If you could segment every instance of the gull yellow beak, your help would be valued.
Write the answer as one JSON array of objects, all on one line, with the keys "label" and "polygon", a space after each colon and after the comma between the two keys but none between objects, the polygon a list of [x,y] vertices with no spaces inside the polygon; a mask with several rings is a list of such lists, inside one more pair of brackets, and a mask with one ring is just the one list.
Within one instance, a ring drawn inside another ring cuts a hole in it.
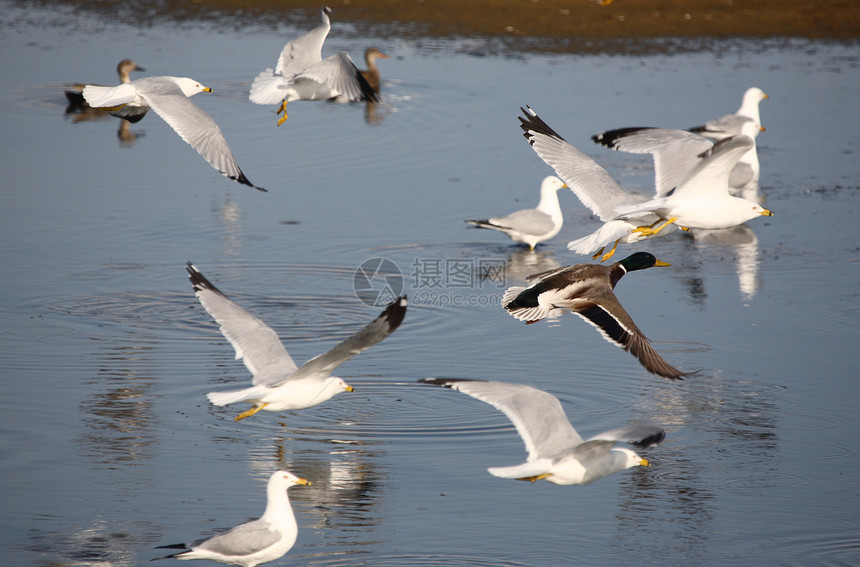
[{"label": "gull yellow beak", "polygon": [[760,214],[763,216],[773,216],[774,214],[773,212],[767,209],[763,209]]},{"label": "gull yellow beak", "polygon": [[643,457],[639,463],[639,465],[645,467],[649,467],[650,465],[649,461],[646,459],[644,458]]},{"label": "gull yellow beak", "polygon": [[663,261],[657,260],[654,265],[656,267],[666,267],[671,266],[671,264]]},{"label": "gull yellow beak", "polygon": [[301,478],[299,478],[296,482],[296,484],[300,485],[304,485],[309,486],[312,484],[311,482],[305,479]]},{"label": "gull yellow beak", "polygon": [[345,391],[350,392],[354,392],[355,388],[349,385],[346,385],[345,390]]},{"label": "gull yellow beak", "polygon": [[205,92],[215,92],[209,87],[203,87],[202,91],[203,90]]}]

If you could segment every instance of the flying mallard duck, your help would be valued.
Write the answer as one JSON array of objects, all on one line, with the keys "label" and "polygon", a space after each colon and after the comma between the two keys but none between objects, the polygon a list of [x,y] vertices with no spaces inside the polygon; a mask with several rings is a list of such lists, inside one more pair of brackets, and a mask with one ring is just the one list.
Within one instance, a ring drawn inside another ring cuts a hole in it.
[{"label": "flying mallard duck", "polygon": [[566,309],[578,315],[597,328],[606,340],[633,354],[649,372],[671,379],[678,379],[686,374],[671,366],[654,350],[646,336],[641,332],[616,297],[612,289],[627,272],[659,266],[670,266],[647,252],[638,252],[608,266],[596,264],[580,264],[562,267],[529,277],[529,281],[535,280],[529,287],[514,286],[507,289],[502,300],[503,307],[515,318],[531,324],[544,318],[554,309]]}]

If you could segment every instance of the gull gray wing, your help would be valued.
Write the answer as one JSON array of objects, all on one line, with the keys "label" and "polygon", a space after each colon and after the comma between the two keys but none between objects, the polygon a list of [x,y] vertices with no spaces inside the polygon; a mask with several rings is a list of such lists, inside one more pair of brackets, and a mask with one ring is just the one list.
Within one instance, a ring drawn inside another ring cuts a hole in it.
[{"label": "gull gray wing", "polygon": [[400,296],[391,303],[375,320],[349,338],[343,341],[329,351],[313,358],[304,364],[284,381],[291,381],[317,374],[322,379],[329,376],[333,370],[357,354],[369,348],[384,339],[400,326],[403,320],[407,307],[407,296]]},{"label": "gull gray wing", "polygon": [[201,549],[227,556],[240,557],[246,556],[256,553],[273,545],[282,539],[282,535],[278,532],[270,529],[271,524],[260,519],[238,526],[224,533],[192,545],[192,549]]},{"label": "gull gray wing", "polygon": [[233,156],[220,128],[212,118],[189,99],[176,84],[169,81],[153,81],[149,79],[141,79],[133,83],[140,95],[154,111],[172,127],[180,137],[194,148],[209,164],[224,175],[240,183],[265,191],[266,190],[253,185],[242,172]]},{"label": "gull gray wing", "polygon": [[354,63],[346,52],[339,52],[325,59],[306,68],[296,75],[294,80],[309,79],[321,84],[328,85],[335,91],[350,101],[365,101],[378,102],[378,96],[357,68]]},{"label": "gull gray wing", "polygon": [[634,424],[601,433],[590,438],[586,442],[597,440],[628,443],[638,449],[646,449],[657,445],[665,439],[665,430],[660,426],[653,424]]},{"label": "gull gray wing", "polygon": [[459,379],[427,378],[420,382],[442,386],[459,391],[491,405],[505,414],[512,422],[525,444],[529,462],[539,459],[552,457],[581,443],[582,439],[570,423],[558,399],[551,394],[526,385],[501,382]]},{"label": "gull gray wing", "polygon": [[274,73],[290,77],[322,59],[321,54],[322,47],[330,30],[330,20],[327,9],[323,7],[322,14],[322,22],[319,26],[299,37],[292,40],[286,44],[279,56]]},{"label": "gull gray wing", "polygon": [[576,195],[582,203],[603,221],[613,219],[615,207],[633,204],[639,201],[625,190],[610,176],[608,172],[589,157],[575,148],[553,130],[530,108],[520,108],[525,117],[519,117],[524,136],[541,159],[554,169],[556,173]]},{"label": "gull gray wing", "polygon": [[593,136],[592,140],[601,145],[620,151],[641,154],[651,154],[654,159],[656,196],[661,198],[689,177],[699,161],[701,155],[713,147],[713,142],[705,137],[683,130],[655,128],[624,128],[600,133]]},{"label": "gull gray wing", "polygon": [[729,193],[729,178],[734,167],[743,156],[756,145],[754,140],[746,135],[738,135],[720,141],[701,155],[701,159],[686,181],[679,186],[673,194],[682,195]]},{"label": "gull gray wing", "polygon": [[750,117],[737,114],[729,114],[709,121],[702,125],[690,129],[690,131],[705,136],[725,137],[740,134],[743,126],[745,122],[754,121]]},{"label": "gull gray wing", "polygon": [[543,212],[536,209],[523,209],[502,217],[496,217],[489,219],[490,223],[499,227],[510,229],[526,234],[542,234],[550,232],[555,226],[551,216]]},{"label": "gull gray wing", "polygon": [[195,293],[201,304],[220,326],[220,330],[235,349],[237,359],[243,359],[244,364],[253,375],[253,384],[271,384],[279,381],[297,369],[296,365],[280,341],[275,331],[258,318],[228,298],[206,278],[198,270],[194,265],[188,262],[186,268]]}]

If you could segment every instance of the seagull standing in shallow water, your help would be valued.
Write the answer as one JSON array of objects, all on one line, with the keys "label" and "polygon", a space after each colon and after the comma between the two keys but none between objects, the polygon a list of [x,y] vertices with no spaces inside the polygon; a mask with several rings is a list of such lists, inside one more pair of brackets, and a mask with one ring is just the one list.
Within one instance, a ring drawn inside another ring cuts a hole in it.
[{"label": "seagull standing in shallow water", "polygon": [[587,484],[634,466],[649,466],[649,462],[631,450],[613,446],[618,442],[628,443],[641,450],[658,445],[666,437],[663,428],[655,425],[631,425],[602,433],[584,441],[568,420],[558,399],[553,395],[526,385],[489,381],[459,379],[427,378],[419,381],[459,391],[491,405],[504,413],[513,423],[525,444],[528,455],[526,463],[514,466],[489,468],[488,472],[494,476],[534,482],[543,479],[557,485],[580,485]]},{"label": "seagull standing in shallow water", "polygon": [[538,207],[531,209],[522,209],[505,216],[481,220],[469,220],[463,221],[479,227],[496,230],[508,235],[513,241],[525,243],[533,250],[536,244],[552,238],[561,230],[563,223],[563,216],[558,199],[557,192],[561,189],[567,187],[563,181],[554,176],[548,176],[542,181],[540,191],[541,195]]},{"label": "seagull standing in shallow water", "polygon": [[229,299],[208,280],[189,261],[186,268],[195,293],[201,304],[220,326],[221,331],[235,349],[237,359],[242,359],[253,376],[253,387],[224,392],[211,392],[206,395],[211,403],[220,406],[242,401],[250,402],[255,407],[237,415],[236,421],[252,416],[262,410],[276,412],[294,409],[304,409],[324,402],[343,391],[352,392],[354,388],[331,374],[338,366],[382,340],[399,327],[405,315],[407,304],[406,296],[398,297],[371,323],[327,352],[313,358],[298,368],[283,346],[274,330],[259,319]]},{"label": "seagull standing in shallow water", "polygon": [[640,331],[613,292],[615,285],[627,272],[659,266],[670,266],[647,252],[638,252],[608,266],[596,264],[581,264],[563,267],[529,277],[529,287],[514,286],[507,289],[502,298],[502,306],[515,318],[531,324],[544,318],[554,309],[566,309],[578,315],[599,330],[606,340],[632,353],[649,372],[671,379],[678,379],[686,374],[671,366],[654,350],[646,336]]},{"label": "seagull standing in shallow water", "polygon": [[740,108],[735,113],[725,115],[707,122],[703,125],[691,128],[690,131],[716,140],[720,140],[730,136],[742,134],[742,127],[744,123],[750,121],[754,123],[755,127],[763,131],[759,109],[760,102],[770,97],[758,87],[752,87],[745,91]]},{"label": "seagull standing in shallow water", "polygon": [[286,554],[293,546],[297,538],[298,528],[288,497],[287,490],[294,485],[310,485],[310,482],[285,471],[277,471],[270,476],[267,485],[267,505],[264,513],[259,519],[239,525],[226,532],[189,545],[177,544],[159,547],[159,549],[181,549],[184,550],[167,556],[152,559],[157,560],[171,558],[182,560],[203,559],[245,567],[255,567],[260,564],[276,560]]}]

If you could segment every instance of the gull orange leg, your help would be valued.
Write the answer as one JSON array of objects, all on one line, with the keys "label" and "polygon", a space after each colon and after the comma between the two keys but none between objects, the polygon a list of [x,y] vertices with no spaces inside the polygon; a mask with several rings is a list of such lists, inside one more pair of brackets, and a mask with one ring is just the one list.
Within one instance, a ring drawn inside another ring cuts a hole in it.
[{"label": "gull orange leg", "polygon": [[269,404],[263,403],[257,405],[250,409],[243,412],[236,416],[235,421],[239,421],[246,418],[254,415],[261,410]]},{"label": "gull orange leg", "polygon": [[278,126],[282,125],[288,118],[286,111],[287,100],[283,100],[281,104],[276,113],[279,114],[283,113],[283,116],[279,118],[278,122]]},{"label": "gull orange leg", "polygon": [[[613,256],[616,250],[617,246],[621,239],[619,238],[620,239],[616,240],[612,248],[609,252],[602,256],[600,262],[604,262]],[[602,248],[601,251],[602,253]]]},{"label": "gull orange leg", "polygon": [[652,236],[657,234],[663,229],[670,224],[674,223],[677,219],[677,217],[672,217],[664,222],[663,224],[656,228],[653,228],[654,225],[648,226],[641,226],[636,228],[631,232],[638,232],[645,236]]},{"label": "gull orange leg", "polygon": [[518,478],[516,480],[524,481],[528,481],[533,483],[537,481],[538,480],[546,478],[552,475],[550,474],[552,473],[544,473],[542,474],[528,477]]}]

